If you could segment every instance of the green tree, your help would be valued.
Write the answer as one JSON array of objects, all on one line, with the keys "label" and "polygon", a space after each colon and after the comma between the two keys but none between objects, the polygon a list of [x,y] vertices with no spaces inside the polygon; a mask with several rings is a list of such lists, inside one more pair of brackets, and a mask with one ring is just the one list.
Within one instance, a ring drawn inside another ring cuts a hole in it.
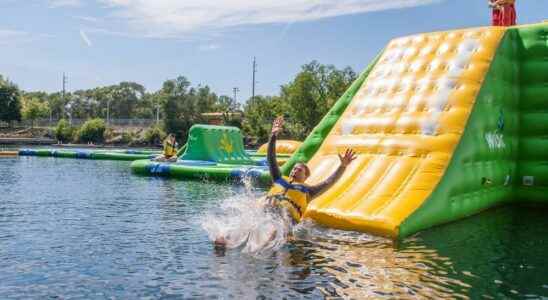
[{"label": "green tree", "polygon": [[190,82],[184,77],[180,76],[178,78],[164,82],[162,89],[158,93],[164,114],[164,126],[167,132],[176,134],[178,139],[184,141],[188,135],[188,131],[195,121],[200,118],[198,111],[197,111],[193,89],[190,89]]},{"label": "green tree", "polygon": [[[24,105],[25,99],[36,99],[40,102],[47,106],[47,110],[49,115],[41,116],[42,117],[46,117],[53,118],[53,112],[49,98],[50,97],[48,93],[43,91],[34,91],[32,92],[22,91],[23,107]],[[24,113],[23,114],[23,118],[25,118]]]},{"label": "green tree", "polygon": [[152,145],[161,145],[161,144],[166,137],[167,136],[165,132],[163,131],[161,127],[157,126],[152,126],[145,131],[144,136],[144,140],[147,144]]},{"label": "green tree", "polygon": [[22,115],[25,120],[31,120],[31,128],[34,128],[34,123],[36,119],[40,118],[44,118],[49,116],[49,107],[46,102],[42,102],[37,98],[24,98],[23,103]]},{"label": "green tree", "polygon": [[293,136],[299,139],[304,139],[329,110],[338,99],[348,88],[357,77],[356,73],[350,67],[340,70],[331,65],[323,65],[315,61],[303,66],[301,71],[291,83],[282,86],[281,91],[282,100],[287,103],[290,120],[288,120],[288,126]]},{"label": "green tree", "polygon": [[113,103],[111,103],[113,111],[112,116],[119,118],[130,118],[133,116],[134,110],[138,105],[140,100],[143,99],[145,92],[145,88],[141,85],[137,83],[131,82],[123,82],[118,85],[111,87],[110,91]]},{"label": "green tree", "polygon": [[191,83],[185,77],[181,76],[175,79],[165,81],[161,90],[156,93],[152,97],[154,103],[160,103],[164,118],[164,127],[168,133],[174,133],[182,143],[186,140],[190,127],[197,123],[203,122],[202,113],[215,111],[218,106],[218,97],[212,92],[208,86],[191,87]]},{"label": "green tree", "polygon": [[218,97],[216,106],[215,110],[223,114],[223,124],[230,126],[242,127],[241,120],[233,117],[234,113],[239,112],[240,108],[240,104],[236,102],[233,98],[223,95]]},{"label": "green tree", "polygon": [[217,104],[215,108],[216,111],[223,112],[235,112],[240,110],[240,104],[236,102],[233,98],[223,95],[221,95],[217,100]]},{"label": "green tree", "polygon": [[159,103],[156,101],[160,99],[154,95],[156,94],[145,93],[142,99],[138,102],[137,106],[134,111],[133,117],[147,119],[156,119],[156,110]]},{"label": "green tree", "polygon": [[104,140],[104,134],[106,130],[106,126],[105,122],[101,119],[93,119],[85,122],[82,126],[78,131],[78,137],[80,142],[85,142],[102,143]]},{"label": "green tree", "polygon": [[280,97],[261,96],[257,96],[247,101],[244,107],[244,120],[242,126],[245,133],[250,136],[257,138],[260,143],[267,141],[269,134],[271,124],[275,117],[280,115],[284,115],[287,110],[287,106]]},{"label": "green tree", "polygon": [[70,113],[73,118],[87,119],[91,118],[95,118],[99,116],[101,111],[100,103],[94,96],[91,90],[79,90],[72,93],[67,94],[64,98],[68,99],[68,103],[70,108]]},{"label": "green tree", "polygon": [[46,97],[50,111],[50,112],[53,118],[57,119],[61,119],[65,116],[63,116],[64,112],[64,108],[67,103],[67,98],[66,96],[63,100],[62,93],[58,92],[49,94]]},{"label": "green tree", "polygon": [[191,93],[195,96],[196,109],[199,114],[209,112],[215,111],[218,98],[215,93],[211,92],[209,86],[199,86]]},{"label": "green tree", "polygon": [[7,122],[11,127],[12,121],[21,121],[21,95],[19,90],[17,86],[7,80],[4,80],[2,76],[0,76],[0,121]]},{"label": "green tree", "polygon": [[73,136],[74,130],[74,128],[70,126],[68,121],[65,119],[60,119],[58,123],[55,130],[55,135],[58,141],[62,142],[63,143],[70,142]]},{"label": "green tree", "polygon": [[[137,116],[145,98],[146,92],[144,86],[134,82],[121,82],[120,84],[79,91],[73,93],[78,97],[72,97],[71,102],[74,117],[85,118],[101,117],[107,119],[107,111],[111,118],[133,118]],[[152,113],[148,113],[147,116],[150,117]]]}]

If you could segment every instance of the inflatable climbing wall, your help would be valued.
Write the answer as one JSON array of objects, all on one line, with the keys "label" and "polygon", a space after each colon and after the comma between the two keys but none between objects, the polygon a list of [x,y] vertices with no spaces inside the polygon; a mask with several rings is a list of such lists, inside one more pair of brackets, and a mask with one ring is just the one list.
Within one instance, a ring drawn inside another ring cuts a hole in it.
[{"label": "inflatable climbing wall", "polygon": [[[423,34],[393,40],[328,114],[299,149],[290,162],[307,160],[313,174],[307,183],[313,184],[321,181],[339,166],[337,154],[348,148],[354,149],[359,155],[335,186],[313,201],[305,215],[329,227],[367,232],[392,237],[404,237],[426,228],[462,218],[495,205],[524,199],[548,202],[548,165],[541,162],[548,160],[548,122],[544,111],[548,106],[548,23],[513,28],[491,27]],[[292,163],[283,168],[287,174]]]}]

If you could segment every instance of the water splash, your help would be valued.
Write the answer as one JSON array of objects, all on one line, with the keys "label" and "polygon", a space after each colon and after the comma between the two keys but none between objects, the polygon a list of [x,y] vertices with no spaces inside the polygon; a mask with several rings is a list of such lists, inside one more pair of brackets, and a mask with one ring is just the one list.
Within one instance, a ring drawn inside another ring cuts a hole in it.
[{"label": "water splash", "polygon": [[221,238],[226,241],[226,247],[232,249],[239,248],[243,253],[258,254],[266,254],[279,249],[286,243],[291,230],[291,221],[289,216],[276,210],[270,209],[264,197],[260,193],[251,191],[247,189],[242,194],[229,197],[222,201],[220,205],[207,211],[202,217],[200,222],[202,227],[207,233],[209,238],[212,242]]}]

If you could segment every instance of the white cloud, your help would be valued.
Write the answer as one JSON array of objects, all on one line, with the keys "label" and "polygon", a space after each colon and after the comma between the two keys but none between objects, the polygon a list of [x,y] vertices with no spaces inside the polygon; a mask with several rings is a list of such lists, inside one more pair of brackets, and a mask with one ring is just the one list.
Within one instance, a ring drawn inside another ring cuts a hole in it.
[{"label": "white cloud", "polygon": [[45,34],[34,34],[24,31],[8,29],[0,29],[0,45],[4,46],[9,45],[14,46],[34,41],[38,39],[47,38],[53,38],[53,35]]},{"label": "white cloud", "polygon": [[73,18],[83,21],[91,23],[100,23],[101,21],[101,19],[93,17],[87,16],[73,16]]},{"label": "white cloud", "polygon": [[0,39],[3,40],[16,39],[29,37],[30,36],[29,33],[22,31],[6,29],[0,29]]},{"label": "white cloud", "polygon": [[261,0],[257,1],[241,0],[219,0],[206,2],[202,0],[98,0],[114,11],[115,16],[127,22],[132,30],[149,37],[176,37],[201,30],[215,30],[243,25],[275,23],[286,23],[308,21],[337,16],[392,9],[411,7],[436,3],[444,0]]},{"label": "white cloud", "polygon": [[92,45],[92,43],[84,30],[80,30],[80,35],[85,44],[89,47],[93,46]]},{"label": "white cloud", "polygon": [[52,7],[71,7],[78,6],[82,5],[82,4],[81,0],[49,0],[49,6]]},{"label": "white cloud", "polygon": [[204,51],[212,51],[216,50],[220,48],[220,45],[216,44],[204,44],[206,45],[201,45],[199,48],[199,50]]},{"label": "white cloud", "polygon": [[136,33],[132,33],[124,31],[121,31],[109,29],[102,27],[87,27],[85,32],[117,37],[132,38],[139,38],[143,36],[141,35],[140,35]]}]

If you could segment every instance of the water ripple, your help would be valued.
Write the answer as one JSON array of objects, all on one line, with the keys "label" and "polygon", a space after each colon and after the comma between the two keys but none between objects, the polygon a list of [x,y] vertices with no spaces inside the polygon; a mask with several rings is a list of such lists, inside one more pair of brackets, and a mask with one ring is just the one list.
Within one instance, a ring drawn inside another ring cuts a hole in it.
[{"label": "water ripple", "polygon": [[[202,228],[204,217],[214,215],[221,206],[232,208],[264,192],[206,182],[187,182],[131,176],[127,163],[30,157],[0,160],[0,299],[109,299],[206,298],[269,299],[289,298],[402,299],[537,298],[548,295],[548,221],[544,210],[515,207],[493,210],[461,222],[435,228],[398,243],[365,234],[325,229],[308,221],[297,227],[294,240],[280,242],[269,251],[259,253],[242,251],[242,247],[225,251],[214,250],[207,231]],[[251,213],[247,222],[266,222]],[[243,226],[235,217],[233,225]]]}]

